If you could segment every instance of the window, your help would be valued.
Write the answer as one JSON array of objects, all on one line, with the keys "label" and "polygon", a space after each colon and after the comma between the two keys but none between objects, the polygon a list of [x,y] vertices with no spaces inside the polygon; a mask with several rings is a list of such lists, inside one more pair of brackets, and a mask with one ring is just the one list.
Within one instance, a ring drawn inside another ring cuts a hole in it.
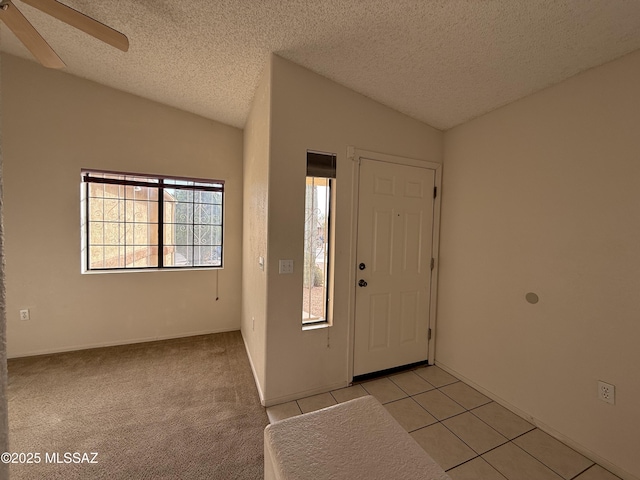
[{"label": "window", "polygon": [[83,271],[100,271],[138,269],[189,268],[214,268],[223,266],[223,215],[224,181],[208,180],[88,170],[82,170],[82,227]]},{"label": "window", "polygon": [[335,195],[336,156],[308,151],[307,156],[307,171],[305,197],[304,254],[303,281],[303,303],[302,322],[303,326],[326,323],[331,323],[332,272],[333,252],[332,214]]}]

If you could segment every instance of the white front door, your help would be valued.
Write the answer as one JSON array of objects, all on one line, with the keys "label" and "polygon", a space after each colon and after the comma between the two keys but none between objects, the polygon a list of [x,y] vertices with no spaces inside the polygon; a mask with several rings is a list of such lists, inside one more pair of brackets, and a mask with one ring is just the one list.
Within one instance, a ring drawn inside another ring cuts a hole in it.
[{"label": "white front door", "polygon": [[368,159],[362,159],[360,169],[356,264],[356,292],[354,338],[354,376],[365,374],[427,360],[431,281],[432,235],[433,230],[435,170]]}]

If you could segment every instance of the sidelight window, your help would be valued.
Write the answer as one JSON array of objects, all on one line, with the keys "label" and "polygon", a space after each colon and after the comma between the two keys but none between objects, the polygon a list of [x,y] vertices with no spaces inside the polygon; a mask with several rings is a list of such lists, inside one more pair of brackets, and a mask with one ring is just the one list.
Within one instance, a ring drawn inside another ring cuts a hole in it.
[{"label": "sidelight window", "polygon": [[312,152],[307,152],[307,173],[305,189],[304,261],[303,276],[303,303],[302,322],[305,326],[331,322],[333,238],[332,218],[335,195],[336,156]]}]

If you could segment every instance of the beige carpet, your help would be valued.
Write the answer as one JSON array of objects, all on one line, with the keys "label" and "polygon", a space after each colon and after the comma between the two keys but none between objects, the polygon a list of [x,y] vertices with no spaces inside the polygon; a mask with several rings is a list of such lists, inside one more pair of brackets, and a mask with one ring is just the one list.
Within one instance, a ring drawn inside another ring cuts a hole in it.
[{"label": "beige carpet", "polygon": [[[15,452],[38,452],[41,456],[40,464],[10,465],[11,479],[263,479],[263,431],[269,420],[260,403],[240,333],[233,332],[173,340],[9,360],[9,403],[10,451]],[[62,462],[66,452],[97,452],[97,464],[45,463],[46,454],[58,453]]]}]

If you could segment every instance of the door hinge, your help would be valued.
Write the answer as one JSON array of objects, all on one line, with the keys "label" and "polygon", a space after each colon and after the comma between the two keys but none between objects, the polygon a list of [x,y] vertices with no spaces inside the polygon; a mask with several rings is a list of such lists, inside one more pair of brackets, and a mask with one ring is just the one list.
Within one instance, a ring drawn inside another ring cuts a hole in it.
[{"label": "door hinge", "polygon": [[430,328],[428,328],[428,340],[430,341],[432,337],[432,329]]},{"label": "door hinge", "polygon": [[437,186],[434,186],[434,193],[433,198],[435,199],[437,196]]},{"label": "door hinge", "polygon": [[435,266],[435,259],[433,258],[431,258],[430,267],[431,270],[433,270]]}]

